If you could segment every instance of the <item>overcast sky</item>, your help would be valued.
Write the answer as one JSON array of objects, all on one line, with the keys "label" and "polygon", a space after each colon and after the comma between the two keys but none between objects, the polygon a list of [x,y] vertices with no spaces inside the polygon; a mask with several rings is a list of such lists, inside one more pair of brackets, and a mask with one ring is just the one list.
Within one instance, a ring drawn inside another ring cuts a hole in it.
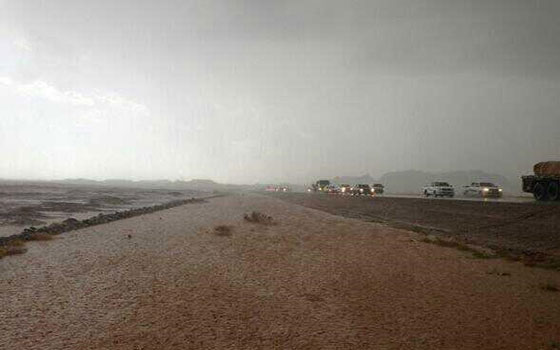
[{"label": "overcast sky", "polygon": [[53,179],[83,177],[87,178],[174,179],[209,178],[222,182],[243,183],[284,181],[309,182],[316,177],[366,174],[377,176],[389,171],[413,169],[432,171],[479,169],[515,177],[531,170],[533,162],[560,158],[560,0],[377,0],[351,1],[175,0],[0,0],[0,178]]}]

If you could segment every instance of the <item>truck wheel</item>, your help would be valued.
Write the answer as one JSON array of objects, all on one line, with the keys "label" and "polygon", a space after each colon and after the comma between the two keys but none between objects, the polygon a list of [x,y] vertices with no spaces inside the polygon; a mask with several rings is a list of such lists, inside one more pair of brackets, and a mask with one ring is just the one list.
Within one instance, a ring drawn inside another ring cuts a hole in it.
[{"label": "truck wheel", "polygon": [[545,188],[544,184],[540,183],[535,184],[533,191],[534,198],[538,201],[545,201],[548,199],[547,196],[547,192]]},{"label": "truck wheel", "polygon": [[425,197],[429,197],[429,195],[427,190],[424,190],[424,195]]},{"label": "truck wheel", "polygon": [[560,187],[558,183],[558,182],[553,181],[548,184],[546,193],[549,200],[554,201],[556,201],[560,199]]}]

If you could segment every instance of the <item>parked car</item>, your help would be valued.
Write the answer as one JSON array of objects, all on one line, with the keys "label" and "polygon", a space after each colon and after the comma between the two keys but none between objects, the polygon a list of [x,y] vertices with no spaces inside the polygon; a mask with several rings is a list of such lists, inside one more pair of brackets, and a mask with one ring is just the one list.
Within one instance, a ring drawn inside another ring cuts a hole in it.
[{"label": "parked car", "polygon": [[453,186],[446,182],[433,182],[428,185],[423,187],[422,190],[423,195],[427,197],[431,196],[438,197],[454,197],[455,194]]},{"label": "parked car", "polygon": [[341,184],[340,187],[340,192],[343,194],[351,194],[351,191],[352,187],[348,184]]},{"label": "parked car", "polygon": [[492,183],[486,182],[475,182],[470,185],[464,186],[463,193],[465,196],[478,197],[493,197],[498,198],[503,196],[503,190],[499,187]]},{"label": "parked car", "polygon": [[355,184],[357,185],[353,186],[351,191],[352,195],[373,195],[374,193],[374,189],[372,188],[367,184]]},{"label": "parked car", "polygon": [[380,184],[373,184],[372,188],[374,189],[375,194],[383,194],[384,192],[384,185]]}]

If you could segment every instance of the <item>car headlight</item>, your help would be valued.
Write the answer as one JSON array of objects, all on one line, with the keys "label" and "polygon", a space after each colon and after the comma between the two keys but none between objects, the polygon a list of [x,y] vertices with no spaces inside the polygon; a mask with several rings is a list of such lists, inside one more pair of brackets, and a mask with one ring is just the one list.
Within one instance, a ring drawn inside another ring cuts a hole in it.
[{"label": "car headlight", "polygon": [[500,188],[500,189],[497,190],[500,192],[504,191]]},{"label": "car headlight", "polygon": [[489,188],[483,188],[484,193],[485,192],[488,192],[489,190]]},{"label": "car headlight", "polygon": [[375,189],[372,188],[371,191],[373,194],[375,191]]},{"label": "car headlight", "polygon": [[363,189],[359,189],[361,190],[359,191],[363,193],[365,191]]}]

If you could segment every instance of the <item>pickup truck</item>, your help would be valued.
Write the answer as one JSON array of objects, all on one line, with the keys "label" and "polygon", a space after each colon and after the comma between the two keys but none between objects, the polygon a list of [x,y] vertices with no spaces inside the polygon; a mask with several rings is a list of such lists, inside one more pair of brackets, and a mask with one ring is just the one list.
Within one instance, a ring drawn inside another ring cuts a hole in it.
[{"label": "pickup truck", "polygon": [[438,197],[454,197],[455,194],[453,186],[452,186],[446,182],[433,182],[428,185],[423,187],[422,190],[423,195],[427,197],[431,196]]},{"label": "pickup truck", "polygon": [[482,198],[489,197],[500,198],[503,194],[503,190],[498,186],[492,183],[486,182],[475,182],[470,185],[464,186],[463,191],[463,196],[480,197],[484,197]]}]

